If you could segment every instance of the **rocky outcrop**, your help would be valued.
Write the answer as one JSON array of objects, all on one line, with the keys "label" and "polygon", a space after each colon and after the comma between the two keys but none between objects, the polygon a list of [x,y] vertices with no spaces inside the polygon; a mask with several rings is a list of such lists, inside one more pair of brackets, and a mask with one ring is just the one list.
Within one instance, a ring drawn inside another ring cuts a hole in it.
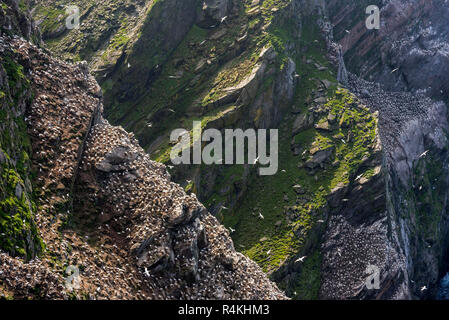
[{"label": "rocky outcrop", "polygon": [[[165,166],[151,161],[139,146],[134,138],[121,128],[111,126],[104,120],[94,127],[87,144],[79,180],[77,184],[78,191],[74,209],[83,218],[82,211],[91,214],[91,210],[96,210],[100,224],[101,232],[120,238],[131,259],[144,276],[144,281],[152,290],[154,299],[278,299],[283,297],[274,284],[270,282],[256,264],[241,254],[235,252],[229,233],[198,201],[194,195],[186,195],[180,186],[170,182],[170,177]],[[86,203],[86,196],[91,202]],[[106,166],[112,170],[104,170]]]},{"label": "rocky outcrop", "polygon": [[[227,231],[198,203],[196,196],[232,231],[237,248],[255,260],[293,298],[368,299],[434,298],[437,281],[447,269],[447,140],[447,111],[444,102],[435,102],[424,96],[446,100],[446,29],[444,19],[448,9],[446,1],[312,1],[308,0],[262,1],[170,1],[106,2],[102,5],[82,7],[82,32],[63,30],[50,22],[63,23],[64,14],[35,9],[45,37],[62,37],[50,43],[56,52],[70,52],[71,59],[88,59],[105,92],[107,116],[112,124],[120,124],[135,133],[141,145],[151,152],[153,159],[167,162],[171,145],[167,138],[172,128],[200,119],[205,128],[279,128],[281,152],[280,172],[266,180],[254,176],[253,166],[212,167],[184,166],[168,170],[190,195],[171,183],[166,168],[149,160],[132,136],[102,119],[97,111],[81,123],[82,140],[73,142],[85,153],[66,160],[71,164],[82,163],[66,181],[56,181],[52,189],[76,196],[60,207],[73,213],[62,222],[83,226],[90,238],[101,239],[114,261],[135,260],[126,271],[136,276],[138,284],[127,279],[115,285],[126,292],[113,292],[114,297],[132,296],[128,288],[141,287],[138,298],[273,298],[280,295],[249,260],[234,252]],[[365,8],[373,3],[381,7],[381,29],[368,31],[365,26]],[[82,289],[104,298],[99,268],[92,267]],[[95,249],[88,245],[68,258],[70,262],[81,260],[90,266]],[[369,290],[365,283],[373,266],[380,271],[380,290]],[[249,288],[239,264],[252,270],[260,286]],[[124,273],[115,261],[107,264],[114,273]],[[231,290],[222,284],[242,285],[242,291]],[[83,242],[82,237],[71,235],[71,243]],[[361,81],[349,70],[374,82]],[[13,194],[24,188],[15,184]],[[118,30],[108,27],[113,23],[121,26]],[[94,31],[93,21],[102,21]],[[338,81],[350,91],[338,88]],[[61,257],[67,254],[55,248]]]},{"label": "rocky outcrop", "polygon": [[[379,112],[379,132],[382,143],[383,156],[372,165],[382,168],[370,182],[360,180],[358,186],[339,194],[337,198],[344,197],[347,204],[353,204],[358,199],[373,199],[371,205],[362,202],[360,207],[343,207],[337,216],[332,218],[325,236],[323,248],[328,255],[324,259],[324,264],[329,272],[321,288],[321,294],[325,297],[336,298],[336,291],[348,298],[404,299],[433,297],[436,293],[439,277],[445,270],[447,235],[446,211],[447,183],[446,163],[447,159],[447,139],[445,133],[448,127],[445,104],[433,102],[423,96],[414,96],[408,93],[395,93],[383,91],[378,85],[362,81],[351,75],[350,85],[353,91],[363,96],[362,100],[374,111]],[[357,267],[357,260],[379,267],[381,283],[380,289],[372,291],[356,286],[356,279],[361,283],[367,277],[366,270],[369,266],[362,264]],[[363,235],[364,240],[356,238],[358,234]],[[345,283],[348,287],[340,286]],[[351,280],[348,275],[355,278]],[[364,216],[364,212],[370,215]]]},{"label": "rocky outcrop", "polygon": [[226,19],[229,12],[232,6],[232,0],[205,0],[203,2],[199,17],[199,25],[206,27],[212,27],[217,24],[221,23]]},{"label": "rocky outcrop", "polygon": [[40,44],[40,33],[34,22],[30,17],[29,8],[28,2],[20,2],[12,0],[3,0],[0,9],[0,24],[1,28],[0,30],[2,34],[15,35],[21,36],[27,39],[32,39],[36,44]]}]

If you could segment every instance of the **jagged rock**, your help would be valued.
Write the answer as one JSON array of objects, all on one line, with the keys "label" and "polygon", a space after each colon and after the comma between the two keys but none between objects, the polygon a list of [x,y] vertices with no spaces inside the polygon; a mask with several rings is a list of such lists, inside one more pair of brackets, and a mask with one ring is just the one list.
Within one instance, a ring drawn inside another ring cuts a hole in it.
[{"label": "jagged rock", "polygon": [[298,115],[294,122],[292,131],[292,135],[296,135],[301,132],[313,126],[314,119],[313,115],[308,113],[304,113],[299,115]]},{"label": "jagged rock", "polygon": [[344,196],[347,192],[348,188],[345,184],[341,183],[340,183],[333,189],[332,189],[331,193],[328,198],[328,202],[331,207],[335,208],[339,206]]},{"label": "jagged rock", "polygon": [[199,25],[206,27],[210,27],[217,24],[221,23],[222,19],[226,17],[229,13],[232,7],[232,0],[203,0],[202,10],[199,16],[198,21]]},{"label": "jagged rock", "polygon": [[5,163],[7,159],[2,150],[0,150],[0,164],[1,164]]},{"label": "jagged rock", "polygon": [[335,150],[335,149],[334,145],[323,150],[320,150],[313,154],[311,158],[305,163],[305,166],[311,169],[314,169],[319,166],[323,167],[324,162],[326,162],[333,154]]}]

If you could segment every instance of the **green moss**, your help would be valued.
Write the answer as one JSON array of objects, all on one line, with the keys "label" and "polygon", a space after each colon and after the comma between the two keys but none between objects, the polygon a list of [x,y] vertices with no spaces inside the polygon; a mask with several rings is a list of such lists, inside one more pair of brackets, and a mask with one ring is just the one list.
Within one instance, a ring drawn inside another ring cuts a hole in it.
[{"label": "green moss", "polygon": [[39,27],[43,33],[50,33],[56,31],[60,27],[63,21],[60,17],[65,17],[65,9],[63,10],[55,6],[50,7],[38,6],[36,11],[34,15],[42,20]]},{"label": "green moss", "polygon": [[35,253],[41,252],[44,247],[43,243],[38,234],[33,218],[33,208],[34,204],[27,199],[24,193],[18,198],[15,194],[17,185],[21,185],[24,190],[24,182],[18,173],[14,170],[4,166],[2,170],[2,193],[4,198],[0,199],[0,248],[14,255],[20,256],[29,259],[34,257]]},{"label": "green moss", "polygon": [[32,175],[30,171],[30,155],[32,151],[31,144],[27,131],[27,126],[22,116],[15,117],[17,104],[24,102],[28,103],[32,98],[28,90],[29,83],[24,74],[24,68],[19,64],[8,53],[1,57],[1,64],[7,75],[8,86],[1,88],[5,98],[0,107],[0,147],[7,160],[0,167],[0,248],[8,252],[12,255],[30,259],[44,250],[44,246],[40,237],[34,221],[34,214],[36,207],[29,186]]},{"label": "green moss", "polygon": [[3,58],[2,56],[2,64],[8,76],[9,85],[11,88],[15,88],[17,84],[18,83],[22,80],[26,78],[25,77],[23,73],[23,66],[22,66],[18,64],[9,57],[8,56],[4,56]]}]

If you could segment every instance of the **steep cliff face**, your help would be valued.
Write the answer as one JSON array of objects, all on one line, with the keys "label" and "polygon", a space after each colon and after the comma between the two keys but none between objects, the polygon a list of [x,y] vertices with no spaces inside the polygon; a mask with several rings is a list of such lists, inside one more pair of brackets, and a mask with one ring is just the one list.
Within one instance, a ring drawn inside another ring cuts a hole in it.
[{"label": "steep cliff face", "polygon": [[[44,295],[52,296],[67,265],[82,265],[82,285],[76,297],[121,298],[268,298],[285,298],[272,282],[268,281],[263,271],[294,299],[401,299],[434,297],[439,278],[447,271],[448,235],[447,199],[448,193],[447,107],[444,102],[446,57],[443,18],[447,5],[442,1],[313,1],[309,0],[245,1],[105,1],[98,3],[56,0],[36,3],[33,13],[49,49],[64,59],[89,61],[75,66],[55,60],[26,42],[4,36],[3,47],[20,71],[5,75],[11,80],[24,71],[34,93],[18,104],[26,113],[36,176],[36,207],[23,234],[19,232],[19,248],[35,248],[40,241],[33,222],[35,218],[48,253],[42,257],[40,281],[49,281]],[[173,128],[192,129],[192,120],[201,121],[203,128],[279,128],[279,171],[273,176],[257,177],[255,165],[218,166],[192,165],[167,169],[156,161],[168,164],[172,145],[168,138]],[[378,32],[365,29],[365,7],[374,4],[381,6],[382,26]],[[65,5],[77,4],[81,11],[80,29],[66,30]],[[8,274],[36,266],[2,254],[1,258],[18,267],[8,269]],[[369,290],[365,284],[374,266],[380,273],[380,290]],[[29,296],[32,286],[24,279],[16,296]],[[103,107],[100,89],[88,74],[90,70],[97,79],[105,96],[105,120],[101,115]],[[3,292],[14,292],[14,284],[5,281]],[[108,294],[104,287],[112,282],[117,290]],[[13,256],[18,254],[5,244],[2,248]],[[22,256],[33,257],[41,250],[32,250]],[[182,187],[169,182],[171,175]],[[12,192],[13,187],[5,183],[4,189]],[[56,85],[56,77],[67,80]],[[8,154],[20,149],[9,147]]]},{"label": "steep cliff face", "polygon": [[[449,7],[446,1],[441,0],[425,1],[367,1],[359,1],[356,6],[350,1],[330,1],[326,1],[328,13],[334,27],[335,39],[342,45],[345,52],[345,57],[350,70],[369,80],[381,83],[390,90],[397,91],[417,91],[425,93],[434,98],[447,100],[448,82],[447,38],[448,30],[446,18],[448,13]],[[368,31],[365,26],[365,8],[373,3],[381,8],[381,26],[379,30]]]},{"label": "steep cliff face", "polygon": [[[387,199],[382,152],[378,142],[376,108],[368,109],[350,92],[338,88],[337,77],[345,68],[338,69],[329,58],[331,26],[325,14],[325,1],[208,1],[188,4],[188,10],[178,11],[181,6],[175,1],[165,0],[149,8],[143,25],[133,22],[133,30],[138,27],[141,33],[126,42],[120,59],[112,60],[114,65],[107,73],[95,73],[102,84],[106,99],[106,115],[111,122],[123,125],[135,133],[141,145],[150,151],[153,159],[168,163],[171,146],[168,140],[170,131],[181,126],[191,130],[192,120],[201,120],[204,128],[280,128],[280,171],[272,177],[256,177],[253,166],[184,166],[170,170],[174,177],[190,192],[194,192],[227,227],[234,231],[233,237],[238,249],[257,262],[290,296],[300,299],[369,297],[352,288],[360,287],[366,277],[365,270],[371,260],[378,263],[380,268],[387,269],[394,264],[397,272],[383,282],[388,284],[394,278],[397,286],[403,285],[404,271],[403,258],[397,248],[385,249],[385,243],[395,244],[387,235],[390,224],[387,217]],[[49,46],[61,52],[68,52],[67,40],[82,34],[72,30],[49,41]],[[362,249],[353,247],[360,241],[352,234],[369,232],[370,238]],[[401,291],[395,287],[384,298],[407,297],[407,287]],[[89,13],[82,16],[81,29],[91,24],[97,16]],[[357,268],[345,267],[343,262],[360,255]],[[98,50],[86,58],[92,66],[96,65]],[[89,46],[83,39],[76,46],[81,53]],[[371,225],[358,216],[359,208],[361,217],[373,214]],[[343,256],[334,257],[336,249],[343,251]],[[188,16],[186,12],[193,8],[199,12]],[[179,29],[169,17],[181,22]],[[364,205],[356,205],[361,197],[365,199]],[[79,2],[81,11],[85,11],[85,3]],[[332,236],[337,233],[343,235],[338,239]],[[39,19],[39,6],[34,15]],[[100,5],[91,10],[103,10]]]},{"label": "steep cliff face", "polygon": [[[0,129],[1,133],[0,140],[1,147],[0,152],[0,163],[1,167],[0,180],[1,195],[0,200],[0,247],[14,255],[30,259],[35,257],[43,248],[35,223],[36,206],[32,183],[33,177],[30,158],[32,150],[30,140],[26,132],[26,125],[24,119],[27,104],[32,100],[33,93],[28,78],[28,74],[14,56],[14,52],[7,48],[2,38],[0,74]],[[2,33],[21,35],[28,39],[39,39],[39,34],[30,20],[26,7],[20,6],[14,1],[5,1],[0,9],[0,24]]]},{"label": "steep cliff face", "polygon": [[[439,279],[447,270],[447,254],[448,232],[446,201],[447,197],[447,106],[442,102],[432,102],[421,95],[426,95],[437,101],[442,99],[447,102],[447,92],[444,79],[447,67],[446,50],[446,25],[442,19],[448,5],[443,1],[387,1],[378,4],[381,9],[381,30],[366,30],[364,17],[354,20],[353,17],[364,13],[367,6],[373,3],[362,3],[356,5],[342,1],[327,1],[327,11],[332,22],[334,38],[341,44],[345,53],[345,60],[351,71],[382,85],[389,93],[376,94],[380,87],[361,81],[352,82],[352,90],[364,98],[373,110],[380,110],[380,130],[384,152],[385,183],[387,198],[386,206],[389,225],[390,242],[394,243],[401,256],[405,278],[404,284],[411,297],[426,298],[435,296]],[[408,98],[408,92],[418,93],[418,97]],[[383,97],[378,100],[372,96]]]},{"label": "steep cliff face", "polygon": [[[151,161],[132,136],[121,128],[110,126],[101,116],[103,108],[101,88],[89,73],[86,63],[69,64],[53,58],[49,53],[18,37],[1,34],[0,49],[2,53],[2,89],[5,93],[2,108],[1,172],[1,199],[0,296],[8,298],[153,299],[205,298],[212,299],[285,299],[283,293],[272,283],[255,263],[235,251],[228,231],[221,226],[198,201],[194,195],[186,195],[182,188],[170,182],[170,176],[163,165]],[[80,272],[78,286],[73,291],[65,285],[68,266],[76,266]],[[29,151],[29,159],[23,161],[16,152]],[[18,8],[11,5],[8,9],[15,13]],[[28,191],[25,181],[28,176],[30,185]],[[19,256],[30,259],[37,257],[31,261],[23,260]]]}]

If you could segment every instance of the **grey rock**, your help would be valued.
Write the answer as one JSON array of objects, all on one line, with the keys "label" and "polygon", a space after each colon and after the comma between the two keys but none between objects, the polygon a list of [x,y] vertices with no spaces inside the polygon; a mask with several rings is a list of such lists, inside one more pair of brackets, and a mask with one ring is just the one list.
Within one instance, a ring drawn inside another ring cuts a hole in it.
[{"label": "grey rock", "polygon": [[16,187],[15,188],[15,196],[19,199],[21,199],[23,193],[23,189],[20,183],[17,183]]},{"label": "grey rock", "polygon": [[304,113],[299,115],[298,115],[294,122],[292,130],[292,134],[295,135],[309,128],[313,125],[313,114]]},{"label": "grey rock", "polygon": [[315,169],[316,167],[321,166],[322,167],[325,161],[329,159],[332,155],[335,149],[333,146],[326,149],[322,150],[319,151],[314,154],[311,159],[308,160],[305,165],[309,168],[311,169]]},{"label": "grey rock", "polygon": [[113,167],[111,164],[105,161],[102,162],[97,164],[96,165],[96,169],[103,172],[108,173],[112,171]]},{"label": "grey rock", "polygon": [[105,160],[111,164],[116,165],[121,164],[135,160],[137,157],[137,155],[131,151],[128,147],[118,147],[105,155]]},{"label": "grey rock", "polygon": [[221,23],[222,19],[226,17],[229,13],[232,7],[232,0],[203,0],[202,10],[199,15],[199,24],[204,27],[210,27],[217,24]]},{"label": "grey rock", "polygon": [[0,164],[1,164],[5,163],[7,159],[5,155],[1,149],[0,150]]}]

